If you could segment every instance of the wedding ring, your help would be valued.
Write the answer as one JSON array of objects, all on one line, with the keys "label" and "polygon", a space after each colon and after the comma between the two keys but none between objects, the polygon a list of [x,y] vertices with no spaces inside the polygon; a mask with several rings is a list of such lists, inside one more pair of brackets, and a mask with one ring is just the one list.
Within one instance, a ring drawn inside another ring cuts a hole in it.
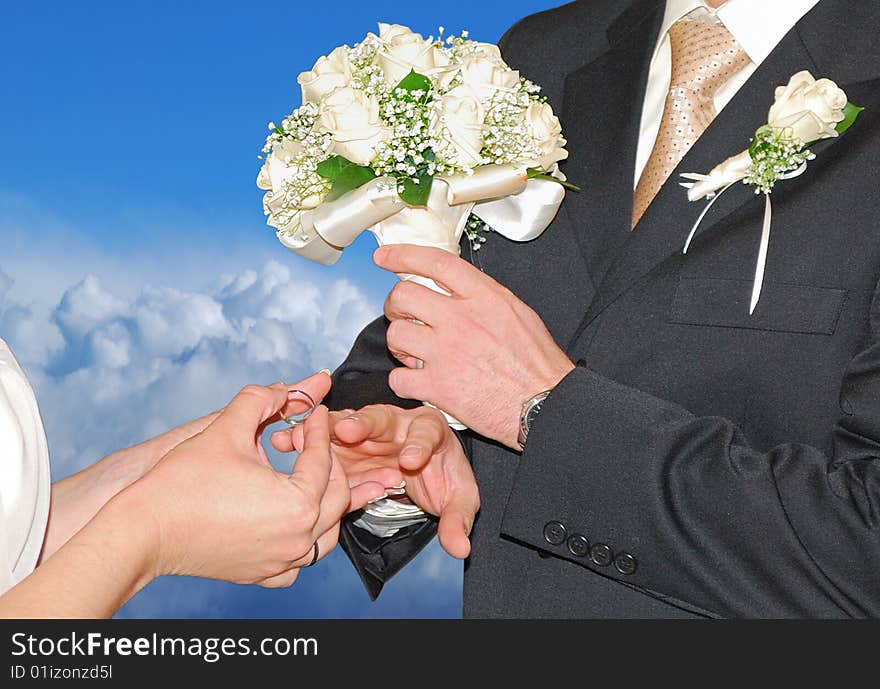
[{"label": "wedding ring", "polygon": [[398,496],[406,494],[406,482],[405,480],[396,486],[386,487],[386,492],[388,496]]},{"label": "wedding ring", "polygon": [[313,566],[317,561],[319,557],[319,550],[318,541],[316,540],[313,547],[313,555],[312,559],[309,564],[305,565],[304,564],[304,568]]},{"label": "wedding ring", "polygon": [[283,421],[292,427],[295,427],[303,424],[318,405],[315,401],[307,392],[297,389],[288,391],[288,398],[289,402],[296,402],[300,405],[304,405],[303,410],[294,413],[286,417],[283,417]]}]

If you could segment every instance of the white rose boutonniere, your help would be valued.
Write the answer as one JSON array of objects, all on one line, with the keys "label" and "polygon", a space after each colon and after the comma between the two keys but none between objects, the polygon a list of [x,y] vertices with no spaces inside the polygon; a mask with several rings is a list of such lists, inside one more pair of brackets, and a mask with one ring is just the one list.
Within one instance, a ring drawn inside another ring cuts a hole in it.
[{"label": "white rose boutonniere", "polygon": [[806,70],[794,75],[786,86],[777,87],[775,94],[775,101],[768,114],[768,125],[777,130],[790,130],[791,136],[805,142],[809,142],[825,138],[838,136],[837,125],[845,119],[844,110],[847,104],[846,94],[832,81],[824,78],[817,80]]},{"label": "white rose boutonniere", "polygon": [[719,196],[738,181],[755,186],[755,194],[763,193],[765,197],[765,214],[749,314],[754,312],[760,296],[769,242],[771,219],[770,193],[778,181],[793,178],[803,173],[809,161],[815,158],[810,146],[824,139],[837,137],[849,129],[863,109],[848,102],[846,94],[829,78],[816,79],[806,70],[792,76],[788,84],[776,88],[774,102],[769,111],[767,123],[757,130],[748,149],[726,160],[711,170],[708,174],[685,173],[681,176],[690,181],[682,184],[688,191],[688,200],[695,201],[705,198],[709,200],[687,237],[683,252],[686,253],[702,220]]}]

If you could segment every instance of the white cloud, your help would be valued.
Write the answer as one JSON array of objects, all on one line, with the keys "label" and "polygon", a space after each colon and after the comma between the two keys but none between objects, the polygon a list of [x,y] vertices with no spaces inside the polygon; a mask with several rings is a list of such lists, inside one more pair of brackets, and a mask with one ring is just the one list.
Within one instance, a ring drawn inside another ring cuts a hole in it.
[{"label": "white cloud", "polygon": [[[295,274],[285,265],[272,260],[260,270],[240,270],[218,277],[219,266],[232,264],[229,258],[201,256],[203,262],[178,279],[165,276],[159,287],[144,284],[155,277],[155,256],[118,263],[109,271],[106,256],[96,261],[81,253],[67,262],[64,282],[55,270],[56,262],[3,257],[0,272],[0,336],[10,344],[31,379],[37,393],[52,452],[53,477],[57,479],[81,469],[114,450],[125,447],[221,406],[245,384],[298,380],[323,367],[333,368],[343,359],[359,330],[380,312],[379,300],[335,271],[316,270],[299,263]],[[446,555],[435,541],[389,584],[377,603],[371,603],[347,558],[337,551],[299,580],[292,590],[271,591],[167,576],[147,587],[120,612],[121,617],[364,617],[455,616],[460,609],[461,564]],[[274,458],[280,469],[289,468],[292,458]],[[367,285],[380,296],[385,287],[375,281]]]},{"label": "white cloud", "polygon": [[11,278],[0,268],[0,306],[2,306],[7,294],[13,283]]},{"label": "white cloud", "polygon": [[96,277],[89,275],[78,284],[66,291],[54,313],[54,319],[63,330],[68,338],[80,339],[96,327],[124,313],[126,306],[125,302],[104,290]]},{"label": "white cloud", "polygon": [[50,441],[55,475],[59,477],[84,467],[108,453],[223,405],[241,386],[251,382],[268,383],[281,379],[294,382],[322,367],[333,367],[340,362],[357,333],[379,309],[350,281],[329,276],[321,281],[297,278],[285,265],[271,261],[260,271],[248,270],[229,277],[217,287],[196,292],[167,287],[144,287],[132,298],[125,298],[104,287],[97,277],[90,275],[67,289],[55,307],[43,312],[6,299],[13,279],[0,272],[0,331],[26,368],[37,392]]}]

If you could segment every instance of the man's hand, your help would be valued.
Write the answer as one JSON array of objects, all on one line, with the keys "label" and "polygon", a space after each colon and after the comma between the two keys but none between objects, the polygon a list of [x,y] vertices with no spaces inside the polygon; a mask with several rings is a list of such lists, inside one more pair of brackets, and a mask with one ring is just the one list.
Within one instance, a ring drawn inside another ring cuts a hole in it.
[{"label": "man's hand", "polygon": [[522,403],[538,393],[553,388],[576,367],[555,342],[539,316],[504,287],[465,261],[441,250],[410,245],[388,245],[377,250],[373,257],[378,266],[395,273],[410,273],[430,278],[450,292],[450,296],[441,295],[413,282],[401,281],[393,288],[385,303],[385,315],[391,322],[387,333],[388,349],[406,367],[394,369],[389,376],[389,386],[400,397],[430,402],[458,419],[476,432],[516,449]]},{"label": "man's hand", "polygon": [[[381,473],[385,486],[400,485],[400,477],[405,479],[407,495],[423,510],[440,518],[438,534],[442,546],[452,556],[463,559],[470,554],[469,535],[480,503],[476,482],[460,442],[437,410],[426,408],[407,410],[388,405],[372,405],[356,411],[335,412],[331,414],[331,451],[352,482],[352,477],[367,476],[374,482]],[[303,436],[300,427],[273,434],[272,443],[277,450],[286,451],[301,447]]]}]

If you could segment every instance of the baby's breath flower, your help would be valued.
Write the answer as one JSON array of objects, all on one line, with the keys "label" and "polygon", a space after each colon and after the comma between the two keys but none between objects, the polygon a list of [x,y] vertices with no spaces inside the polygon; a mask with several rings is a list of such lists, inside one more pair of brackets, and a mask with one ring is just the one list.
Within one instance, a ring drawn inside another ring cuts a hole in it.
[{"label": "baby's breath flower", "polygon": [[473,251],[478,251],[487,240],[483,233],[491,232],[492,228],[480,218],[472,213],[468,219],[465,226],[465,233],[469,240]]},{"label": "baby's breath flower", "polygon": [[[326,158],[332,142],[329,134],[314,131],[314,125],[321,110],[315,103],[306,103],[282,120],[280,125],[269,123],[271,131],[262,150],[266,157],[275,159],[274,163],[286,166],[284,173],[267,192],[264,197],[264,214],[268,216],[268,223],[280,231],[295,235],[300,229],[296,219],[303,208],[316,206],[327,194],[330,186],[327,180],[317,173],[318,164]],[[272,162],[267,160],[265,166]]]},{"label": "baby's breath flower", "polygon": [[377,175],[389,175],[401,178],[409,178],[416,184],[422,174],[433,175],[453,170],[435,159],[437,143],[430,133],[429,118],[434,96],[434,92],[421,89],[408,90],[401,88],[387,90],[380,101],[380,113],[385,123],[392,132],[392,136],[378,146],[373,163]]},{"label": "baby's breath flower", "polygon": [[770,193],[779,177],[785,173],[796,169],[816,156],[806,147],[803,141],[793,136],[790,129],[775,129],[765,125],[759,129],[750,144],[749,152],[752,162],[750,170],[742,182],[755,185],[755,193]]},{"label": "baby's breath flower", "polygon": [[535,140],[525,118],[529,105],[537,98],[529,89],[527,80],[522,80],[520,89],[516,92],[498,91],[493,95],[485,120],[485,131],[483,155],[493,164],[509,164],[535,159],[540,156],[540,143]]}]

